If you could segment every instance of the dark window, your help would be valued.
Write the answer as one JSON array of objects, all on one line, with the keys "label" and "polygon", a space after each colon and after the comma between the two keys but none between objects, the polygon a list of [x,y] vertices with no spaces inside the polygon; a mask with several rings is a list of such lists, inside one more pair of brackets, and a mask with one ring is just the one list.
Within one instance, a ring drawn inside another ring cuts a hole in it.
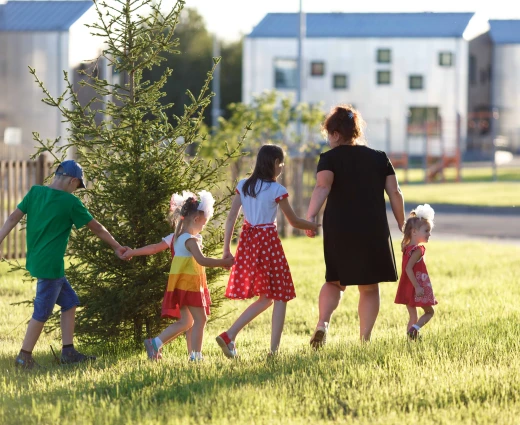
[{"label": "dark window", "polygon": [[318,61],[314,62],[311,62],[311,76],[323,76],[325,73],[325,69],[324,62]]},{"label": "dark window", "polygon": [[391,50],[389,49],[378,49],[377,52],[377,62],[380,63],[391,63]]},{"label": "dark window", "polygon": [[346,74],[334,74],[333,77],[333,88],[336,89],[347,89],[348,87],[348,78]]},{"label": "dark window", "polygon": [[419,75],[411,75],[409,78],[409,88],[412,90],[420,90],[424,88],[423,85],[423,76]]},{"label": "dark window", "polygon": [[474,55],[470,55],[469,60],[469,80],[471,84],[476,84],[477,82],[477,61],[475,56]]},{"label": "dark window", "polygon": [[407,130],[409,135],[416,136],[423,136],[425,135],[436,136],[440,134],[440,121],[437,107],[409,107],[408,126]]},{"label": "dark window", "polygon": [[377,84],[380,85],[387,85],[391,84],[391,72],[389,71],[377,71]]},{"label": "dark window", "polygon": [[453,66],[453,53],[449,52],[440,52],[439,55],[439,64],[440,66],[449,67]]},{"label": "dark window", "polygon": [[275,81],[275,88],[280,89],[295,89],[297,85],[298,70],[297,61],[293,59],[275,59],[274,63]]},{"label": "dark window", "polygon": [[488,76],[488,71],[485,69],[481,69],[480,72],[480,82],[481,84],[485,84],[487,82]]}]

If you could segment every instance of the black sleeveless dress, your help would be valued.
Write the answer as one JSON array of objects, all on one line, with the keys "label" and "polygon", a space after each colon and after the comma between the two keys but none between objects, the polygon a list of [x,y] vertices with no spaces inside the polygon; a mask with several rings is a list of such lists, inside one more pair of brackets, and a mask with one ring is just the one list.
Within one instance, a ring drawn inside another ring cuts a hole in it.
[{"label": "black sleeveless dress", "polygon": [[321,154],[317,169],[318,172],[328,170],[334,173],[334,180],[327,201],[323,219],[324,251],[327,282],[338,281],[343,286],[374,284],[385,281],[397,281],[396,263],[387,219],[384,192],[386,177],[396,173],[386,153],[359,145],[341,145]]}]

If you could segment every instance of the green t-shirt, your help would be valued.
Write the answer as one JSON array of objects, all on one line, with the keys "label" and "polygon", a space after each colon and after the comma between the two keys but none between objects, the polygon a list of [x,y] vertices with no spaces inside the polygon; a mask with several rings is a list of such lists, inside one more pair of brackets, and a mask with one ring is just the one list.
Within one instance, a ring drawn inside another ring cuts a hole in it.
[{"label": "green t-shirt", "polygon": [[33,186],[18,206],[21,211],[27,215],[26,235],[27,243],[27,252],[26,267],[32,276],[39,278],[56,279],[64,276],[64,257],[70,233],[73,225],[78,229],[94,219],[79,199],[70,193],[45,186]]}]

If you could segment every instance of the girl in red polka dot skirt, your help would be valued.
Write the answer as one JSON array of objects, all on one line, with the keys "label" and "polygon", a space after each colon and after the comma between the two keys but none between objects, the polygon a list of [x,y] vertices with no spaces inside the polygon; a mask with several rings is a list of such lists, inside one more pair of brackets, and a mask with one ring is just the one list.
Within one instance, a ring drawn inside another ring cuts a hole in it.
[{"label": "girl in red polka dot skirt", "polygon": [[284,163],[284,152],[280,147],[273,145],[264,145],[258,152],[255,168],[250,178],[241,180],[238,184],[231,208],[226,221],[223,258],[233,257],[230,251],[230,243],[237,216],[242,208],[245,219],[235,255],[235,260],[230,276],[225,295],[231,299],[243,300],[258,296],[257,300],[248,307],[228,330],[219,335],[216,340],[226,356],[230,358],[236,357],[235,339],[240,331],[250,322],[274,303],[272,322],[271,345],[271,353],[275,353],[279,346],[286,313],[286,303],[296,297],[290,270],[276,229],[276,219],[278,204],[292,227],[316,231],[319,225],[297,217],[288,202],[288,193],[285,187],[276,182],[283,169]]},{"label": "girl in red polka dot skirt", "polygon": [[[403,227],[402,252],[403,250],[402,271],[394,303],[406,305],[409,315],[409,321],[407,327],[407,336],[413,340],[418,339],[420,329],[430,321],[434,314],[433,306],[438,303],[434,295],[425,262],[425,248],[423,244],[428,242],[433,227],[434,211],[429,204],[419,206],[411,212]],[[424,309],[424,313],[418,320],[417,307]]]}]

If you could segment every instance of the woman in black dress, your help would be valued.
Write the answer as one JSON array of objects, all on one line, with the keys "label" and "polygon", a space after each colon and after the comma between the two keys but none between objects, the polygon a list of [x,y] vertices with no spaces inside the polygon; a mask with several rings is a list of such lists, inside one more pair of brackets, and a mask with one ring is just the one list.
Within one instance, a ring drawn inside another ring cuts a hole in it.
[{"label": "woman in black dress", "polygon": [[[307,215],[308,220],[315,221],[323,204],[327,200],[323,221],[324,253],[326,268],[326,282],[321,289],[319,297],[319,320],[310,344],[316,348],[325,343],[332,312],[337,308],[346,287],[357,285],[360,293],[358,310],[360,322],[360,340],[369,340],[379,311],[379,281],[398,281],[393,248],[386,213],[384,191],[388,196],[398,226],[401,230],[404,222],[404,202],[392,164],[385,153],[365,146],[362,140],[362,119],[359,113],[349,105],[341,105],[333,108],[321,128],[327,135],[331,150],[321,155],[317,169],[317,183],[312,195]],[[307,236],[314,237],[314,232],[307,231]]]}]

